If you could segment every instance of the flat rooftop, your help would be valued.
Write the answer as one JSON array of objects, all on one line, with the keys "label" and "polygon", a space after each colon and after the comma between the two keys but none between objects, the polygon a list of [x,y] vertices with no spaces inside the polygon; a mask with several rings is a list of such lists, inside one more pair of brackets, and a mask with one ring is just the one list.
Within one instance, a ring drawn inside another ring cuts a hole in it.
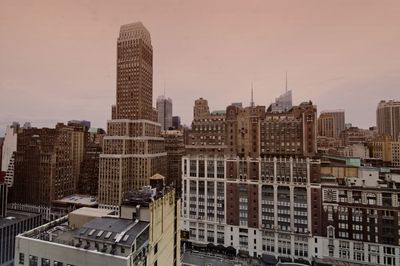
[{"label": "flat rooftop", "polygon": [[97,198],[94,196],[87,195],[73,194],[74,195],[67,196],[59,200],[55,200],[52,202],[57,204],[71,205],[75,205],[82,206],[93,207],[98,205]]},{"label": "flat rooftop", "polygon": [[5,217],[0,217],[0,228],[6,227],[13,224],[36,217],[40,216],[40,214],[14,210],[7,210],[7,216]]}]

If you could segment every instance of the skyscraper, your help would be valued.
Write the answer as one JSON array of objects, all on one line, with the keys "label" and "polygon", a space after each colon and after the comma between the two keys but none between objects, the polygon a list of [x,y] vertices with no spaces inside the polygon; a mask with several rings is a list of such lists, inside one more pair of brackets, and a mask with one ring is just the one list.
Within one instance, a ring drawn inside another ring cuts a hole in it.
[{"label": "skyscraper", "polygon": [[103,152],[100,156],[99,185],[99,207],[108,207],[121,205],[123,194],[133,189],[138,189],[149,184],[149,178],[156,173],[164,174],[166,167],[166,155],[160,126],[157,122],[157,113],[152,106],[152,77],[153,71],[152,48],[150,34],[141,22],[123,25],[120,30],[117,52],[117,87],[116,104],[112,108],[112,120],[108,120],[108,135],[104,137]]},{"label": "skyscraper", "polygon": [[378,133],[382,135],[390,135],[396,141],[400,136],[400,101],[395,101],[391,100],[387,102],[382,100],[378,105],[377,109],[376,114]]},{"label": "skyscraper", "polygon": [[318,132],[319,136],[324,136],[329,137],[338,138],[340,134],[345,128],[345,114],[344,110],[334,110],[330,111],[322,111],[318,119]]},{"label": "skyscraper", "polygon": [[158,97],[157,101],[158,121],[161,125],[161,129],[163,130],[167,130],[172,127],[172,101],[170,98],[166,98],[163,94],[162,96]]}]

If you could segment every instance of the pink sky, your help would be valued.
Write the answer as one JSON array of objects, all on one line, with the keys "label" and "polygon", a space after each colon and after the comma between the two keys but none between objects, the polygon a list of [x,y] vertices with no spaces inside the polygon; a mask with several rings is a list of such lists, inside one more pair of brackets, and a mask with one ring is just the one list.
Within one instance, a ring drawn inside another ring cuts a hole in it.
[{"label": "pink sky", "polygon": [[122,0],[108,1],[97,0],[33,1],[0,0],[0,129],[12,121],[32,121],[35,126],[53,126],[55,122],[76,119],[91,120],[93,126],[105,127],[106,120],[110,118],[110,105],[115,102],[116,41],[120,25],[141,20],[151,33],[154,52],[153,94],[155,98],[163,93],[164,81],[166,85],[166,94],[174,100],[174,115],[180,115],[188,125],[192,118],[193,101],[199,97],[208,98],[211,110],[223,109],[232,102],[249,103],[251,81],[254,85],[256,104],[268,105],[284,90],[286,70],[289,77],[289,88],[293,90],[295,103],[311,99],[318,105],[318,110],[331,109],[346,109],[346,121],[364,127],[375,124],[375,109],[379,99],[400,99],[400,1],[363,0],[301,1],[290,0],[278,1],[147,1]]}]

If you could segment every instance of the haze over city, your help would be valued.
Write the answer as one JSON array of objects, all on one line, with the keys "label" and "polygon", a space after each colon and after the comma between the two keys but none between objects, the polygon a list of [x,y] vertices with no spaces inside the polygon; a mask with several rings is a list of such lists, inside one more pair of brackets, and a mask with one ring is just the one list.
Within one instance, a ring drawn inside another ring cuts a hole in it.
[{"label": "haze over city", "polygon": [[232,102],[243,101],[246,105],[250,100],[250,88],[253,81],[256,104],[267,106],[285,90],[285,72],[288,71],[288,87],[293,90],[294,104],[310,99],[317,105],[318,111],[338,108],[346,110],[346,121],[361,127],[374,126],[376,105],[382,99],[390,99],[398,97],[400,60],[398,49],[400,45],[399,17],[400,1],[329,1],[254,1],[250,3],[243,1],[132,1],[18,1],[1,0],[0,5],[0,88],[1,94],[0,117],[0,135],[4,134],[4,127],[14,121],[31,121],[33,126],[54,126],[55,122],[76,119],[90,119],[94,126],[105,127],[107,118],[110,118],[111,104],[115,101],[116,61],[116,50],[115,43],[120,25],[134,21],[142,21],[150,31],[154,50],[154,65],[153,100],[165,90],[167,96],[173,99],[175,115],[180,115],[184,123],[190,125],[194,100],[201,96],[208,99],[211,110],[223,109]]}]

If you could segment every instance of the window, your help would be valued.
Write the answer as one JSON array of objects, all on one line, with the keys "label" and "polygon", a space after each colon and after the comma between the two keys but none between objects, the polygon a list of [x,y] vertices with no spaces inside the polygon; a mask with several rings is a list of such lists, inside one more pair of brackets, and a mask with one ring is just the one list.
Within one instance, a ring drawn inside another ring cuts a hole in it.
[{"label": "window", "polygon": [[38,258],[39,257],[30,255],[29,258],[29,266],[37,266],[38,264]]},{"label": "window", "polygon": [[63,263],[62,262],[54,261],[54,266],[63,266]]},{"label": "window", "polygon": [[154,262],[154,266],[157,266],[158,265],[157,260]]},{"label": "window", "polygon": [[158,251],[158,243],[157,243],[154,248],[154,253],[155,255]]},{"label": "window", "polygon": [[41,261],[41,265],[44,266],[50,266],[50,260],[45,258],[42,258]]},{"label": "window", "polygon": [[23,253],[19,253],[19,264],[22,264],[23,266],[24,262],[24,258],[25,258]]}]

